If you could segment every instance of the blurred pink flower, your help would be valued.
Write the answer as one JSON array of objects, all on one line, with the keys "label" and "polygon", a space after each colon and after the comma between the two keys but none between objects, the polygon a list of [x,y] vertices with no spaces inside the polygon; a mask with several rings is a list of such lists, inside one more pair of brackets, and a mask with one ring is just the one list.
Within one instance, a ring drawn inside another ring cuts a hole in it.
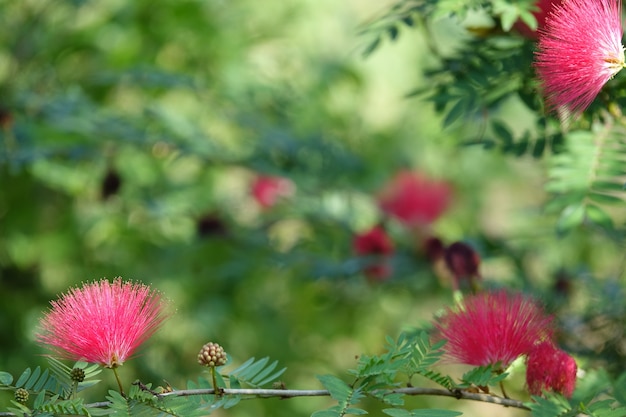
[{"label": "blurred pink flower", "polygon": [[251,188],[251,194],[257,202],[262,208],[269,208],[275,205],[280,198],[292,196],[296,188],[295,187],[292,181],[286,178],[274,176],[264,176],[260,175],[255,178]]},{"label": "blurred pink flower", "polygon": [[589,106],[605,84],[624,67],[624,49],[622,45],[621,0],[568,0],[559,5],[555,5],[547,19],[545,29],[540,32],[535,66],[544,91],[549,109],[554,110],[561,108],[574,115],[582,112]]},{"label": "blurred pink flower", "polygon": [[467,297],[457,309],[448,308],[445,314],[435,321],[435,326],[437,330],[436,337],[447,340],[444,349],[448,360],[460,363],[477,366],[497,365],[504,370],[518,357],[529,352],[535,344],[551,337],[551,317],[545,314],[542,308],[532,300],[525,297],[521,294],[511,294],[501,290],[496,292],[487,292]]},{"label": "blurred pink flower", "polygon": [[539,0],[534,4],[539,10],[532,12],[533,15],[537,21],[537,29],[533,30],[527,25],[523,21],[519,20],[513,25],[513,28],[524,37],[532,39],[536,39],[538,35],[538,31],[542,30],[545,26],[546,20],[554,5],[560,5],[564,0]]},{"label": "blurred pink flower", "polygon": [[388,256],[392,254],[394,250],[393,242],[382,226],[376,226],[366,232],[358,234],[354,237],[353,246],[355,253],[362,256],[375,255],[379,255],[380,259],[365,268],[364,273],[369,277],[381,281],[385,280],[391,276],[392,271],[389,263]]},{"label": "blurred pink flower", "polygon": [[82,288],[73,288],[58,300],[51,302],[52,308],[42,319],[40,325],[41,329],[36,336],[38,342],[47,346],[62,358],[96,363],[109,368],[114,368],[124,363],[136,349],[158,329],[167,316],[164,311],[166,303],[159,294],[142,284],[127,282],[122,282],[121,278],[117,278],[111,283],[104,279],[98,282],[83,284]]},{"label": "blurred pink flower", "polygon": [[408,226],[428,225],[436,220],[447,208],[450,203],[452,195],[451,187],[445,182],[432,180],[420,173],[404,170],[396,174],[384,187],[378,196],[378,204],[383,211]]},{"label": "blurred pink flower", "polygon": [[529,392],[533,395],[541,395],[543,391],[550,391],[561,394],[566,397],[571,397],[575,388],[576,382],[577,366],[575,360],[565,352],[557,348],[552,342],[546,341],[535,346],[528,355],[527,360],[527,368],[526,379]]}]

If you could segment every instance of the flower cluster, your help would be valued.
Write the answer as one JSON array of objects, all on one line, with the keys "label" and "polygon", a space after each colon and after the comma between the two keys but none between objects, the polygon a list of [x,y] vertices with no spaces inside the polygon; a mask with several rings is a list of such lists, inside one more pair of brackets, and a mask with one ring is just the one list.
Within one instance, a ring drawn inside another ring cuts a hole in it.
[{"label": "flower cluster", "polygon": [[550,341],[545,341],[535,346],[529,353],[527,357],[527,367],[526,380],[529,392],[534,395],[541,395],[543,391],[550,391],[561,394],[566,397],[571,397],[575,387],[577,368],[575,360],[565,352],[559,349]]},{"label": "flower cluster", "polygon": [[545,29],[540,32],[536,57],[536,69],[544,91],[549,108],[553,110],[563,110],[572,114],[579,114],[588,107],[608,81],[625,66],[624,48],[621,43],[622,34],[621,13],[621,0],[568,0],[559,5],[555,5],[546,20]]},{"label": "flower cluster", "polygon": [[107,280],[85,284],[80,288],[72,289],[58,300],[51,302],[52,308],[41,320],[39,333],[35,336],[39,342],[54,350],[60,357],[75,360],[82,360],[92,363],[96,363],[109,368],[115,368],[123,364],[143,342],[147,340],[160,326],[167,316],[165,309],[166,303],[159,294],[143,284],[128,282],[122,282],[121,278],[117,278],[111,282]]},{"label": "flower cluster", "polygon": [[457,362],[477,366],[495,365],[504,370],[517,358],[531,351],[535,344],[551,337],[551,317],[547,316],[538,304],[520,294],[511,294],[501,290],[496,292],[484,292],[465,298],[461,306],[455,309],[448,308],[445,314],[437,320],[435,324],[439,337],[448,341],[444,347],[448,359]]},{"label": "flower cluster", "polygon": [[501,290],[493,292],[485,292],[467,297],[456,309],[448,308],[444,315],[435,321],[436,337],[447,341],[444,347],[446,357],[449,361],[476,366],[493,366],[502,371],[509,367],[514,360],[525,355],[527,359],[527,386],[531,394],[539,395],[544,391],[552,391],[571,397],[576,381],[576,362],[571,356],[555,347],[553,340],[552,320],[535,301],[520,294],[512,294]]}]

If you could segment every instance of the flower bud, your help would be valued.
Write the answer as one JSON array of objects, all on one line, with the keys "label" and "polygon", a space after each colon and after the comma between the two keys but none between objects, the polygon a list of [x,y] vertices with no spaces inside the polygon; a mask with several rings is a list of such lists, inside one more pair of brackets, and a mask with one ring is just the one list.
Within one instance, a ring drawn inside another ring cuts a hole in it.
[{"label": "flower bud", "polygon": [[16,401],[23,404],[27,402],[29,397],[29,393],[26,389],[22,388],[17,388],[14,394],[14,396]]},{"label": "flower bud", "polygon": [[73,368],[70,373],[71,380],[75,382],[83,382],[85,378],[85,373],[83,369],[79,368]]},{"label": "flower bud", "polygon": [[199,364],[210,367],[213,367],[225,365],[227,358],[226,354],[223,348],[217,343],[209,342],[203,346],[201,350],[198,355],[198,360]]}]

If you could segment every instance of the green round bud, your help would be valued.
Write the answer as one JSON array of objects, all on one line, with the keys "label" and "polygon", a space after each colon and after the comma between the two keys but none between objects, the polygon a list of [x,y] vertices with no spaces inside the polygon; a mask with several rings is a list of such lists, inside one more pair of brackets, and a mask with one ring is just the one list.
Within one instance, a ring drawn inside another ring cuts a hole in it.
[{"label": "green round bud", "polygon": [[29,397],[29,393],[26,389],[20,388],[19,388],[15,390],[14,397],[15,395],[15,400],[20,403],[25,403],[27,402]]},{"label": "green round bud", "polygon": [[73,368],[70,373],[71,380],[75,382],[83,382],[85,378],[85,373],[83,369],[79,368]]}]

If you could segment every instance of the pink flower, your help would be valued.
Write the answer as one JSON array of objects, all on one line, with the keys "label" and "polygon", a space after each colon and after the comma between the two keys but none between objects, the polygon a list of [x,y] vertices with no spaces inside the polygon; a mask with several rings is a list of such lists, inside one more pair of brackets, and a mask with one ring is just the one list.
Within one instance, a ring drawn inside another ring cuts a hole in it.
[{"label": "pink flower", "polygon": [[254,181],[251,188],[251,194],[261,207],[265,209],[269,208],[275,205],[281,197],[288,197],[294,194],[295,187],[291,180],[285,178],[273,176],[258,176]]},{"label": "pink flower", "polygon": [[393,253],[394,249],[393,242],[384,229],[380,226],[376,226],[368,231],[354,236],[353,245],[355,253],[362,256],[379,255],[379,259],[374,263],[366,267],[364,272],[369,277],[381,281],[390,277],[392,271],[388,261],[388,256]]},{"label": "pink flower", "polygon": [[467,297],[457,309],[448,308],[445,314],[435,322],[437,337],[448,340],[444,347],[447,358],[452,361],[475,366],[497,365],[504,370],[518,357],[529,352],[534,345],[552,336],[550,328],[552,320],[536,303],[520,294],[513,295],[501,290],[497,292],[487,292]]},{"label": "pink flower", "polygon": [[141,344],[149,338],[160,326],[167,316],[164,312],[166,303],[158,293],[152,291],[148,286],[130,282],[122,282],[121,278],[117,278],[111,283],[107,280],[85,284],[80,288],[72,289],[58,300],[51,302],[52,308],[42,319],[40,325],[41,329],[36,337],[39,342],[49,347],[62,358],[74,360],[83,360],[110,368],[115,368],[125,362]]},{"label": "pink flower", "polygon": [[568,112],[574,114],[580,113],[588,107],[606,83],[625,66],[624,48],[621,43],[622,34],[621,15],[621,0],[568,0],[559,5],[555,5],[547,19],[545,29],[540,32],[535,66],[544,91],[549,109],[554,110],[562,107]]},{"label": "pink flower", "polygon": [[523,21],[519,20],[512,27],[523,36],[532,39],[536,39],[538,30],[542,30],[545,26],[546,20],[554,5],[560,5],[564,0],[538,0],[535,5],[539,9],[532,13],[537,21],[537,30],[533,30],[527,25]]},{"label": "pink flower", "polygon": [[575,360],[570,355],[554,346],[552,342],[546,341],[534,347],[527,356],[527,368],[526,379],[529,392],[533,395],[541,395],[543,391],[550,391],[561,394],[568,398],[572,396],[576,383],[577,366]]},{"label": "pink flower", "polygon": [[378,203],[381,209],[389,215],[394,217],[409,227],[429,224],[436,220],[447,208],[450,202],[452,192],[450,186],[444,182],[431,180],[422,174],[409,171],[402,171],[395,175],[378,195]]}]

